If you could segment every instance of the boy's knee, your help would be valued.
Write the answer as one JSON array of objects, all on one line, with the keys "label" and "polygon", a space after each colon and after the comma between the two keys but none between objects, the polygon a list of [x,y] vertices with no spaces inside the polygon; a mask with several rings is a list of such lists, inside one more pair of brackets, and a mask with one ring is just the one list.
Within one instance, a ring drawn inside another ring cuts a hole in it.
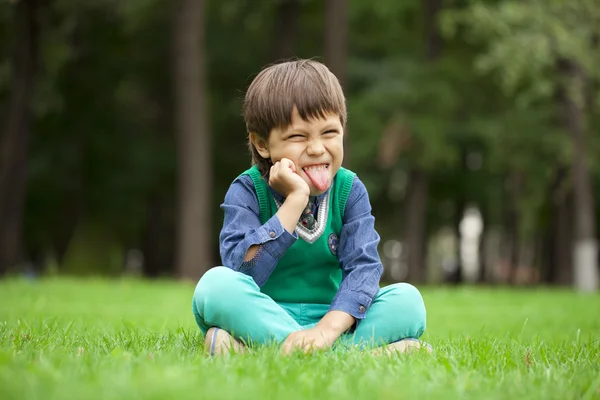
[{"label": "boy's knee", "polygon": [[395,289],[399,291],[402,296],[411,301],[417,303],[423,303],[423,299],[421,294],[419,290],[413,285],[409,283],[401,282],[403,283],[397,283],[392,285]]},{"label": "boy's knee", "polygon": [[402,319],[408,318],[413,331],[410,336],[420,337],[426,329],[426,310],[423,298],[419,290],[414,286],[408,283],[398,283],[393,285],[394,296],[397,300],[396,309],[398,313],[400,313]]},{"label": "boy's knee", "polygon": [[205,273],[199,281],[195,289],[193,302],[197,310],[201,309],[209,303],[213,305],[218,304],[222,306],[232,302],[236,295],[247,290],[248,285],[258,288],[251,277],[240,272],[235,271],[226,267],[221,266],[212,268]]},{"label": "boy's knee", "polygon": [[235,279],[238,273],[226,267],[219,266],[210,269],[206,272],[204,274],[199,281],[195,289],[194,296],[194,301],[196,302],[203,298],[213,298],[226,291],[231,288],[232,281]]}]

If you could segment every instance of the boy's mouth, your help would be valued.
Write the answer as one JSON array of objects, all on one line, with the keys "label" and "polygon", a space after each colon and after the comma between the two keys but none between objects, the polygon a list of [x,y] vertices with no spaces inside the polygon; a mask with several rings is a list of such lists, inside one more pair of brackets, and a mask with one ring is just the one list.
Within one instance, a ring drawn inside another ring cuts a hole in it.
[{"label": "boy's mouth", "polygon": [[302,169],[309,178],[314,185],[321,191],[325,191],[330,185],[330,181],[329,164],[317,164],[304,167]]},{"label": "boy's mouth", "polygon": [[327,169],[329,168],[329,164],[315,164],[317,165],[312,165],[301,168],[306,172],[308,170],[314,170]]}]

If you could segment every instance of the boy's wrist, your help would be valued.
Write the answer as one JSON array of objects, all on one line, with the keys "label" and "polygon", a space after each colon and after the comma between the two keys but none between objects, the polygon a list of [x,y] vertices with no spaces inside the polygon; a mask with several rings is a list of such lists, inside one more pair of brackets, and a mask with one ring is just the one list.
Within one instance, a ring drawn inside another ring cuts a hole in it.
[{"label": "boy's wrist", "polygon": [[301,193],[293,193],[288,194],[283,204],[276,213],[282,225],[289,233],[293,233],[301,215],[308,202],[308,196]]},{"label": "boy's wrist", "polygon": [[308,205],[309,195],[301,192],[292,192],[286,197],[285,202],[289,201],[295,204],[300,205],[303,207],[305,207],[307,203]]},{"label": "boy's wrist", "polygon": [[330,338],[334,341],[351,327],[355,323],[355,319],[350,314],[340,311],[329,311],[317,324],[316,328],[320,329],[326,336]]}]

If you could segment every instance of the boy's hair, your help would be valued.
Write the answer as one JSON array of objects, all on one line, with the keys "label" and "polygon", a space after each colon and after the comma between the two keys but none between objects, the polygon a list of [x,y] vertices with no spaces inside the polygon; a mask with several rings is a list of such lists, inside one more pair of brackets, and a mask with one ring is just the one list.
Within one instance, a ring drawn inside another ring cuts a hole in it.
[{"label": "boy's hair", "polygon": [[[344,94],[337,78],[326,66],[319,62],[312,60],[301,59],[271,65],[261,71],[251,83],[246,93],[243,108],[243,114],[248,133],[252,133],[267,141],[272,129],[279,128],[284,129],[291,124],[293,108],[296,107],[302,119],[306,121],[313,118],[324,118],[327,113],[339,114],[342,127],[346,126],[347,114]],[[249,138],[248,143],[252,156],[252,164],[257,164],[263,176],[267,176],[272,164],[270,160],[262,158]]]}]

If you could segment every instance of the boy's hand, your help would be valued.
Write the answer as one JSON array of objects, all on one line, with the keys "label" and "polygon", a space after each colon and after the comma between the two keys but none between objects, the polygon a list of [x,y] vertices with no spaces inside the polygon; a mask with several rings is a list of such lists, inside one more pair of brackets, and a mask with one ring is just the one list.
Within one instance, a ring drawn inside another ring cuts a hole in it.
[{"label": "boy's hand", "polygon": [[287,355],[297,350],[302,350],[305,354],[320,349],[330,348],[337,338],[330,333],[320,329],[317,326],[309,329],[300,331],[294,332],[287,337],[283,343],[281,349],[282,353]]},{"label": "boy's hand", "polygon": [[292,194],[300,194],[308,196],[310,196],[310,189],[308,185],[296,172],[296,166],[292,161],[286,158],[283,158],[273,165],[270,170],[269,184],[273,189],[286,198]]}]

